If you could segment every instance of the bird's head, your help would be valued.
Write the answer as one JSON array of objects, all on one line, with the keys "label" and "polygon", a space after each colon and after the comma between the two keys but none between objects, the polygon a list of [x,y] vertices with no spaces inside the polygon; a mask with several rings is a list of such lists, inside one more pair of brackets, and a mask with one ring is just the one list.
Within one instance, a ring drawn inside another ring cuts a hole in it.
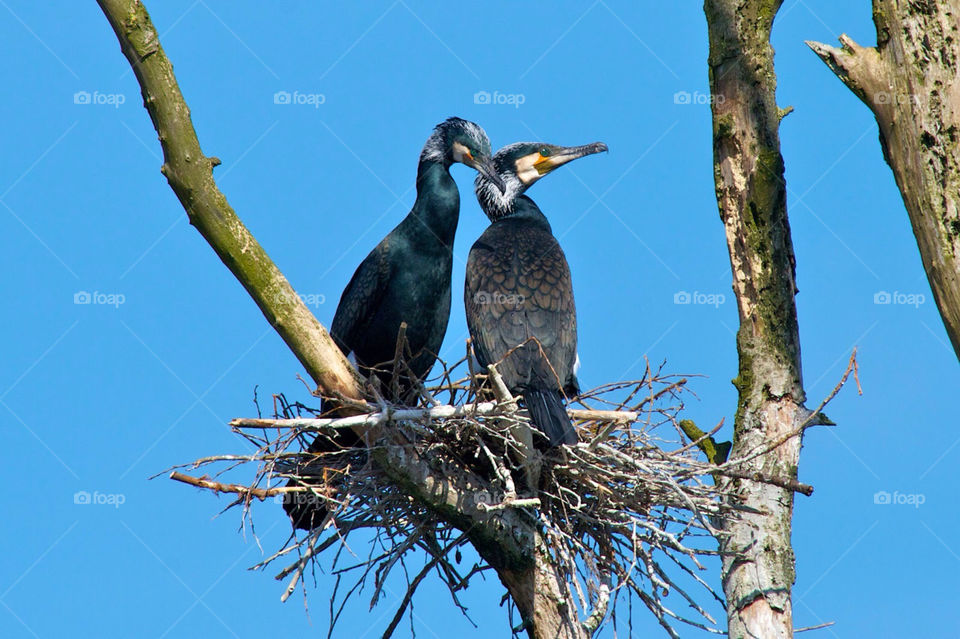
[{"label": "bird's head", "polygon": [[460,118],[452,117],[437,126],[424,147],[421,159],[443,162],[446,166],[459,162],[477,170],[479,174],[485,176],[491,183],[502,191],[504,186],[493,165],[491,144],[485,131],[477,124]]},{"label": "bird's head", "polygon": [[555,169],[573,160],[608,150],[607,144],[598,142],[586,145],[567,147],[535,142],[519,142],[501,148],[493,157],[494,167],[505,188],[500,188],[482,173],[478,175],[475,181],[475,190],[482,209],[492,221],[510,214],[516,199],[538,180]]}]

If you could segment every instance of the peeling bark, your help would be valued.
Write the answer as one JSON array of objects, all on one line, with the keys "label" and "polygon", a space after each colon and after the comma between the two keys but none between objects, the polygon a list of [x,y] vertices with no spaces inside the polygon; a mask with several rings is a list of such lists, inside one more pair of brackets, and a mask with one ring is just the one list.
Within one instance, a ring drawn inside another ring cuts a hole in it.
[{"label": "peeling bark", "polygon": [[[775,102],[776,79],[769,33],[782,0],[704,0],[709,34],[709,70],[711,82],[716,195],[727,241],[740,320],[737,342],[740,369],[734,382],[739,394],[730,459],[745,458],[796,431],[809,413],[804,407],[798,326],[795,299],[795,260],[787,214],[783,159],[780,152],[779,123],[785,114]],[[792,638],[791,590],[795,579],[794,558],[791,542],[793,492],[784,488],[743,479],[725,480],[733,498],[761,512],[719,523],[726,534],[718,539],[723,558],[722,580],[727,602],[729,637]],[[796,479],[802,435],[798,434],[780,446],[739,466],[745,473]]]},{"label": "peeling bark", "polygon": [[862,47],[845,35],[840,36],[842,47],[838,48],[815,42],[806,42],[831,69],[873,112],[879,125],[881,144],[885,159],[892,169],[908,213],[932,291],[956,355],[960,356],[960,192],[960,0],[919,1],[873,0],[873,16],[877,33],[877,47]]}]

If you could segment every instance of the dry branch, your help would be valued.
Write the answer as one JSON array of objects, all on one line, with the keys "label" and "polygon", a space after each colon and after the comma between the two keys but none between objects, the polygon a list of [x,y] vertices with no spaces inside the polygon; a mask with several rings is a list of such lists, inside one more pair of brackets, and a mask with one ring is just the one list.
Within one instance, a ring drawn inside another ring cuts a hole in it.
[{"label": "dry branch", "polygon": [[[508,411],[503,404],[492,402],[482,402],[477,404],[449,405],[438,405],[427,408],[391,408],[386,411],[340,418],[302,418],[284,419],[238,418],[231,421],[230,426],[242,429],[296,428],[306,432],[314,432],[323,430],[344,428],[363,429],[398,421],[423,421],[472,416],[479,417],[504,414]],[[579,421],[625,423],[636,422],[642,415],[636,411],[622,411],[579,409],[567,409],[567,414],[573,419]]]},{"label": "dry branch", "polygon": [[249,496],[257,498],[262,501],[270,497],[290,492],[302,492],[309,489],[302,487],[276,487],[268,489],[261,489],[234,484],[217,482],[205,477],[196,478],[173,470],[169,475],[170,479],[213,491],[217,493],[233,493],[245,497]]},{"label": "dry branch", "polygon": [[144,103],[159,137],[164,159],[161,170],[186,211],[190,222],[201,234],[254,300],[271,326],[275,328],[317,384],[330,396],[360,397],[360,389],[351,367],[330,337],[263,249],[237,216],[213,180],[213,169],[221,163],[218,158],[206,156],[201,149],[187,106],[175,77],[172,65],[161,45],[158,34],[143,3],[138,0],[97,0],[114,31],[140,85]]},{"label": "dry branch", "polygon": [[905,2],[901,0],[873,0],[873,15],[877,37],[877,47],[862,47],[845,34],[840,36],[840,48],[816,42],[806,42],[830,68],[873,112],[878,124],[884,158],[892,169],[908,213],[929,283],[956,355],[960,357],[960,165],[960,75],[957,70],[960,53],[960,0]]}]

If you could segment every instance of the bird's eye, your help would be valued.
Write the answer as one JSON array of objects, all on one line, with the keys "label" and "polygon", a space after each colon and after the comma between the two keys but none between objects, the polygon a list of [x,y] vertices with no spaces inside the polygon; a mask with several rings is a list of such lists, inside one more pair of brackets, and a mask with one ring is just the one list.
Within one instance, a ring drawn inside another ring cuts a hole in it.
[{"label": "bird's eye", "polygon": [[539,154],[543,157],[549,157],[551,153],[550,149],[549,149],[545,147],[539,150]]}]

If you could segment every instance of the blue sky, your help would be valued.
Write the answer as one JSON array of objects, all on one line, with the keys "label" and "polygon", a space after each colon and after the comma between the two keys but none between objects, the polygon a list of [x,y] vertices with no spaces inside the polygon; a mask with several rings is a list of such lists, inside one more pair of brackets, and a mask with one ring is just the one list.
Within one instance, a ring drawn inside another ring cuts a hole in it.
[{"label": "blue sky", "polygon": [[[228,502],[152,474],[205,455],[247,450],[225,425],[232,417],[254,415],[253,388],[303,399],[300,366],[186,218],[160,172],[159,145],[119,45],[96,4],[0,0],[4,139],[0,160],[0,289],[7,311],[0,347],[0,422],[4,436],[0,585],[0,636],[218,637],[325,633],[331,576],[320,573],[308,592],[313,626],[297,597],[280,604],[281,583],[247,568],[263,558],[252,536],[238,533],[238,515],[213,516]],[[578,306],[583,387],[641,374],[644,355],[675,373],[701,374],[686,413],[701,424],[733,421],[737,315],[713,188],[704,19],[699,2],[556,3],[549,11],[507,2],[443,4],[403,0],[345,5],[209,0],[149,1],[206,153],[222,159],[215,176],[234,208],[325,324],[358,261],[410,210],[418,153],[434,124],[454,114],[484,125],[495,147],[530,138],[564,145],[606,141],[611,151],[560,169],[529,192],[550,218],[571,265]],[[954,636],[960,554],[952,471],[960,459],[953,397],[960,375],[925,278],[903,203],[881,155],[872,114],[802,45],[805,38],[831,42],[843,31],[862,44],[875,43],[868,1],[786,0],[774,32],[780,104],[796,107],[781,128],[797,267],[804,379],[813,406],[836,385],[853,347],[858,345],[863,397],[847,387],[826,412],[839,426],[807,433],[799,477],[817,488],[812,498],[798,497],[794,533],[798,575],[794,603],[797,627],[836,621],[818,637]],[[477,630],[459,615],[433,581],[413,602],[418,636],[505,636],[507,620],[495,578],[465,595]],[[487,223],[472,196],[472,171],[456,166],[462,201],[454,274],[454,307],[445,345],[449,358],[460,357],[466,332],[460,295],[466,252]],[[380,636],[401,594],[396,583],[384,602],[368,614],[369,593],[353,604],[342,636]],[[263,548],[276,548],[290,529],[279,508],[267,503],[254,511]],[[659,631],[638,607],[633,626],[638,637]],[[77,491],[95,492],[113,504],[74,504]],[[879,491],[890,493],[922,505],[874,503]],[[274,95],[284,90],[300,104],[275,104]],[[477,105],[474,95],[485,90],[499,103]],[[74,303],[81,292],[97,294],[89,305]],[[708,303],[677,304],[683,293]]]}]

